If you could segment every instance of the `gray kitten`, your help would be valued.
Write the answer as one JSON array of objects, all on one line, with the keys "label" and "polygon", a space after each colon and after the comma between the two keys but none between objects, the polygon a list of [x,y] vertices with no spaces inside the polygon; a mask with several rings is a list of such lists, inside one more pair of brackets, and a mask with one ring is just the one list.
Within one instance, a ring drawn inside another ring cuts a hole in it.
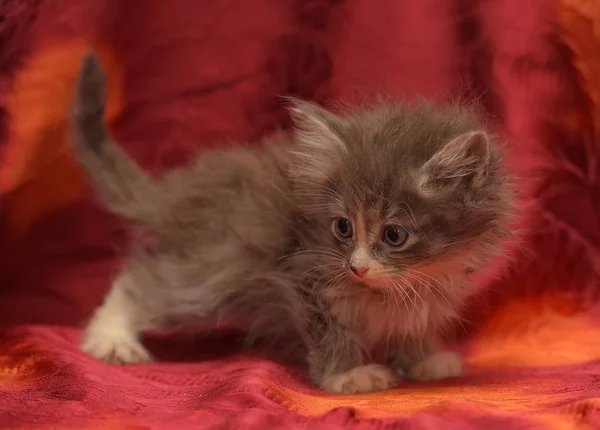
[{"label": "gray kitten", "polygon": [[456,106],[440,107],[424,102],[415,105],[384,103],[340,117],[308,102],[294,101],[291,111],[298,129],[294,141],[266,142],[263,148],[241,147],[206,152],[189,165],[170,170],[159,179],[148,176],[111,138],[103,118],[105,106],[105,76],[95,56],[87,55],[81,69],[73,115],[76,154],[108,208],[152,236],[144,241],[133,241],[133,251],[86,330],[82,348],[99,359],[117,363],[135,363],[151,360],[138,335],[144,331],[167,329],[197,320],[214,323],[234,319],[247,329],[250,337],[298,339],[305,345],[310,375],[318,386],[330,392],[361,393],[391,388],[403,374],[418,381],[460,375],[463,369],[457,355],[438,352],[441,332],[455,320],[470,288],[468,273],[483,269],[501,249],[513,211],[513,192],[502,166],[502,154],[473,112]]}]

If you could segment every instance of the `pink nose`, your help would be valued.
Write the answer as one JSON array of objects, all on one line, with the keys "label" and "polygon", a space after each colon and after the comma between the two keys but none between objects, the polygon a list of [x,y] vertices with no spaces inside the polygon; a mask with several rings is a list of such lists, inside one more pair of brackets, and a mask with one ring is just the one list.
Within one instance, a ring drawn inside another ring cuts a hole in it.
[{"label": "pink nose", "polygon": [[366,267],[356,267],[351,265],[350,268],[351,271],[355,274],[360,277],[363,277],[366,273],[368,270],[368,268]]}]

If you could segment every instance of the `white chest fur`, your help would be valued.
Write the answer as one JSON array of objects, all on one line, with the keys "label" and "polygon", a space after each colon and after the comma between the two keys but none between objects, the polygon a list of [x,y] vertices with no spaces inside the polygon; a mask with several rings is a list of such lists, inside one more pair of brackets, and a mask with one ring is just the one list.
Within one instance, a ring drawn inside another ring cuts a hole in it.
[{"label": "white chest fur", "polygon": [[332,312],[340,323],[350,328],[359,335],[359,339],[365,348],[370,349],[393,338],[419,338],[424,336],[430,322],[430,308],[427,302],[404,302],[388,295],[376,294],[368,290],[350,295],[332,297]]}]

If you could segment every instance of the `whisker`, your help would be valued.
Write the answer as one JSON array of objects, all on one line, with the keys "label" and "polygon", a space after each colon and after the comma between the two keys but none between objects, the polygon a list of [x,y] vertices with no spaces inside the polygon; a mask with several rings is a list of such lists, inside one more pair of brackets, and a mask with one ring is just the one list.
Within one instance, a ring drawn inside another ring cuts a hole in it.
[{"label": "whisker", "polygon": [[338,268],[340,264],[330,263],[326,263],[320,265],[314,266],[302,272],[302,275],[305,275],[311,272],[320,270],[325,269],[331,269],[333,270]]},{"label": "whisker", "polygon": [[[453,306],[446,295],[446,293],[451,294],[454,298],[455,296],[451,290],[446,289],[444,285],[438,280],[423,272],[413,269],[408,269],[407,274],[420,281],[434,292],[434,296],[437,300],[437,295],[441,296],[447,303],[450,307],[454,307]],[[434,282],[427,282],[426,279],[421,278],[420,276],[424,276]],[[435,285],[439,285],[439,287]]]},{"label": "whisker", "polygon": [[[399,284],[396,280],[392,280],[392,282],[399,291],[403,293],[405,297],[409,300],[413,307],[413,309],[415,305],[413,300],[403,286]],[[405,302],[407,305],[407,310],[409,310],[408,308],[408,304]]]},{"label": "whisker", "polygon": [[393,297],[397,307],[400,308],[400,303],[404,304],[403,305],[406,310],[407,308],[406,302],[403,297],[400,296],[398,289],[397,285],[396,287],[390,280],[390,295]]},{"label": "whisker", "polygon": [[439,291],[434,285],[419,277],[415,274],[410,272],[411,271],[407,271],[404,276],[408,276],[427,287],[428,289],[432,294],[438,304],[438,306],[442,306],[441,305],[437,296],[432,290],[436,290],[439,294]]},{"label": "whisker", "polygon": [[392,282],[393,287],[389,292],[390,294],[393,298],[396,304],[396,308],[400,308],[400,302],[402,302],[402,303],[407,310],[407,306],[406,303],[403,298],[399,297],[398,298],[398,293],[397,288]]},{"label": "whisker", "polygon": [[[435,290],[448,304],[450,308],[454,309],[456,306],[451,303],[445,293],[449,293],[456,297],[456,294],[452,294],[452,290],[443,287],[445,286],[438,280],[423,272],[413,269],[409,269],[406,274],[416,277],[417,273],[426,277],[437,283],[441,288],[441,289],[437,287],[433,284],[426,284]],[[466,328],[463,323],[462,318],[457,318],[460,325],[462,329],[466,332]],[[436,295],[433,296],[437,299]],[[409,274],[408,272],[413,272]]]},{"label": "whisker", "polygon": [[296,251],[286,255],[279,257],[278,260],[300,255],[305,254],[312,254],[328,256],[338,258],[343,261],[346,257],[340,252],[336,250],[332,249],[310,249],[306,250],[302,250]]},{"label": "whisker", "polygon": [[402,279],[410,288],[415,295],[415,310],[416,308],[416,298],[418,297],[421,302],[421,306],[425,306],[425,302],[422,297],[418,292],[417,290],[412,284],[409,280],[401,276],[400,275],[400,279]]},{"label": "whisker", "polygon": [[315,285],[321,281],[322,279],[328,275],[334,275],[333,277],[326,282],[325,281],[324,287],[328,287],[340,281],[341,280],[347,281],[347,276],[348,276],[346,271],[342,269],[339,269],[339,271],[333,273],[326,274],[320,278],[319,279],[319,280],[314,283]]}]

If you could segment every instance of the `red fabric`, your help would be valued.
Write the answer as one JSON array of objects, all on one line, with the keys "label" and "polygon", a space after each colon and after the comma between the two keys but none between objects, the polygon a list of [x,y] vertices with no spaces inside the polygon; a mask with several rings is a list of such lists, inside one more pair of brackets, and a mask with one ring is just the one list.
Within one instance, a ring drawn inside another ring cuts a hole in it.
[{"label": "red fabric", "polygon": [[398,390],[381,395],[359,396],[336,396],[321,393],[305,384],[303,373],[261,357],[236,353],[236,334],[164,339],[149,343],[163,362],[147,365],[120,367],[102,363],[78,350],[79,335],[76,330],[52,327],[29,327],[16,329],[0,338],[1,389],[0,422],[4,428],[22,428],[125,429],[338,429],[482,429],[599,428],[600,418],[597,409],[600,388],[597,382],[599,363],[536,369],[506,370],[474,370],[469,377],[440,383],[419,384],[407,382]]},{"label": "red fabric", "polygon": [[[598,155],[600,18],[598,0],[503,0],[472,2],[467,0],[247,0],[236,2],[197,0],[13,0],[0,3],[0,321],[5,328],[0,350],[0,427],[46,426],[137,428],[379,428],[405,424],[415,428],[572,428],[598,425],[597,380],[600,352],[597,305],[600,250]],[[262,358],[240,356],[234,345],[213,356],[222,339],[161,341],[154,348],[170,362],[143,367],[113,368],[85,356],[77,350],[78,329],[100,301],[123,254],[123,226],[97,206],[69,149],[68,109],[80,56],[91,47],[98,51],[109,75],[109,122],[118,140],[148,169],[157,171],[185,160],[196,150],[237,140],[254,140],[290,123],[279,96],[290,94],[324,103],[340,100],[352,102],[384,92],[393,96],[478,99],[486,109],[491,122],[510,148],[509,166],[521,177],[522,209],[525,217],[522,247],[504,276],[470,306],[462,350],[474,373],[460,381],[408,386],[390,393],[342,398],[319,393],[305,385],[303,373]],[[174,363],[195,357],[198,363]]]}]

